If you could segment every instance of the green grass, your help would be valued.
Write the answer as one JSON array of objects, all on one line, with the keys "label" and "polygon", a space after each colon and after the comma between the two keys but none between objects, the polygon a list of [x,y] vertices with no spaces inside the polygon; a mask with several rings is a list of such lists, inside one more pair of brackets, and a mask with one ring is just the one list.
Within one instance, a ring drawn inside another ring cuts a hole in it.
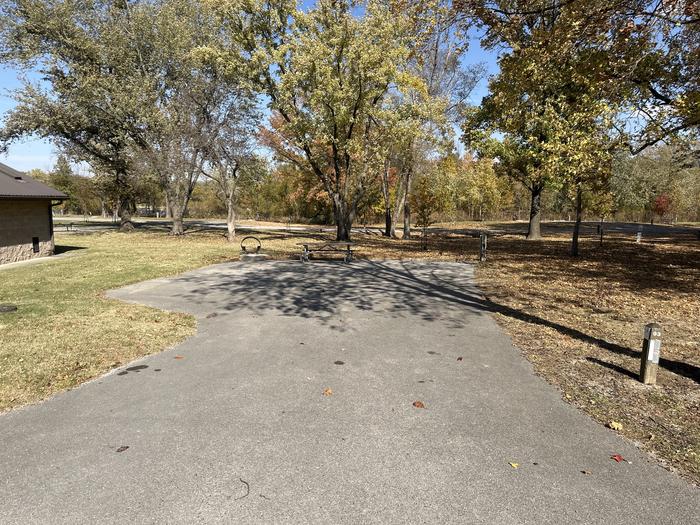
[{"label": "green grass", "polygon": [[57,245],[63,249],[67,246],[78,248],[63,258],[0,270],[0,302],[18,305],[17,313],[0,314],[0,411],[42,399],[58,391],[75,386],[112,368],[142,356],[161,350],[182,340],[194,332],[196,323],[192,317],[106,299],[103,295],[104,291],[147,279],[176,274],[197,267],[236,258],[238,250],[216,235],[194,235],[176,238],[161,234],[143,233],[115,233],[80,235],[56,234]]}]

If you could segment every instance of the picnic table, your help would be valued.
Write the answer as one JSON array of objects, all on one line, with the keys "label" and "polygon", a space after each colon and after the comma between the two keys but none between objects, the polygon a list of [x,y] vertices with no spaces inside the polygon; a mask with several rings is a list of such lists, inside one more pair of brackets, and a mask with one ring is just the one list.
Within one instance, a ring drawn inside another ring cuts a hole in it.
[{"label": "picnic table", "polygon": [[316,242],[298,243],[299,246],[302,246],[302,252],[300,258],[300,262],[308,262],[312,253],[344,253],[344,262],[351,262],[353,259],[353,253],[352,248],[355,243],[348,241],[323,241],[321,242]]}]

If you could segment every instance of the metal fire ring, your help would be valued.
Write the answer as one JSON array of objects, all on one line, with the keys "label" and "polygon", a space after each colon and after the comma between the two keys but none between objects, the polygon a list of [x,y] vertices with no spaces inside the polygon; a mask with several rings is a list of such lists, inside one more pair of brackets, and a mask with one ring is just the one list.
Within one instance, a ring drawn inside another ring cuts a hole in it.
[{"label": "metal fire ring", "polygon": [[[240,244],[242,252],[245,253],[257,253],[260,251],[261,247],[261,242],[257,237],[253,236],[247,236],[242,239]],[[250,251],[249,250],[244,244],[246,240],[252,240],[256,242],[258,246],[255,246],[254,250]]]}]

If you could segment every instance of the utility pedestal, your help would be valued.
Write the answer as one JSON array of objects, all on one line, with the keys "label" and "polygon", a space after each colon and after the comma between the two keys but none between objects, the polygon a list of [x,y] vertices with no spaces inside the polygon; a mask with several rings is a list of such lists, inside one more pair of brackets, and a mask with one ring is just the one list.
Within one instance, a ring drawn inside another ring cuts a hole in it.
[{"label": "utility pedestal", "polygon": [[661,337],[662,330],[660,325],[656,323],[650,323],[645,326],[645,332],[641,358],[640,381],[645,384],[652,385],[656,384],[656,380],[660,357]]}]

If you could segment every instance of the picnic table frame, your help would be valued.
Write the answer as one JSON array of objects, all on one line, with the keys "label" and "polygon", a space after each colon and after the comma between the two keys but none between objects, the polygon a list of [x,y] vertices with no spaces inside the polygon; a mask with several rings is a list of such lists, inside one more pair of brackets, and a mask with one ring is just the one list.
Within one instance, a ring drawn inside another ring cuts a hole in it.
[{"label": "picnic table frame", "polygon": [[353,254],[352,247],[355,243],[348,241],[316,241],[312,242],[298,243],[299,246],[302,246],[302,252],[300,256],[300,262],[308,262],[312,253],[344,253],[344,262],[348,263],[353,260]]}]

